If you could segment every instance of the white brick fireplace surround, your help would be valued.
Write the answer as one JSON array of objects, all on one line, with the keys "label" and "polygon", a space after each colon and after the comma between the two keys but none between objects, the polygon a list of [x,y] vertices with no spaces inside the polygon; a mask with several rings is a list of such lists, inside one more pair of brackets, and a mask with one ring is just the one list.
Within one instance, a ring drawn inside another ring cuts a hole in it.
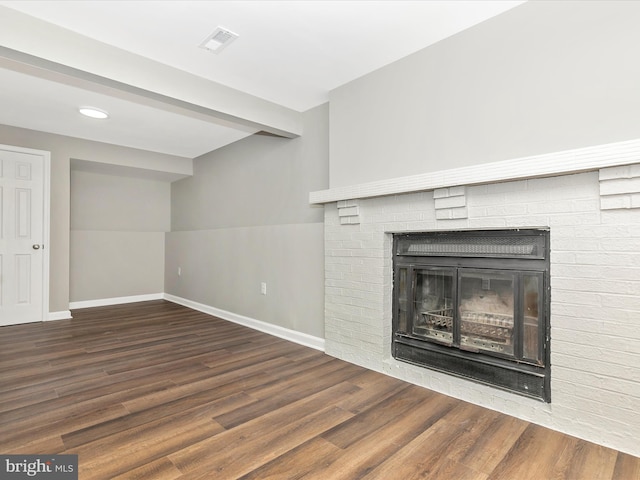
[{"label": "white brick fireplace surround", "polygon": [[[310,203],[325,204],[325,328],[326,354],[501,412],[640,457],[640,419],[640,140],[390,180],[311,193]],[[547,404],[431,370],[396,361],[391,355],[392,285],[392,234],[397,232],[469,229],[517,228],[521,227],[546,227],[550,228],[551,266],[551,403]]]}]

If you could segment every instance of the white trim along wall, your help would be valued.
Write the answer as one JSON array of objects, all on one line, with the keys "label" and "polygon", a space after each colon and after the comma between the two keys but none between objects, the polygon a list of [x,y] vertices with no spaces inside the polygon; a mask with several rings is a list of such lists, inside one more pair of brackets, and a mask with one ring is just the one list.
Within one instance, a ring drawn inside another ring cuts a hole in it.
[{"label": "white trim along wall", "polygon": [[[288,340],[317,350],[324,351],[324,339],[241,315],[199,303],[188,299],[165,293],[140,295],[75,302],[70,303],[70,310],[104,306],[124,304],[162,299],[226,320]],[[71,311],[66,312],[53,312],[49,314],[49,320],[71,319]]]}]

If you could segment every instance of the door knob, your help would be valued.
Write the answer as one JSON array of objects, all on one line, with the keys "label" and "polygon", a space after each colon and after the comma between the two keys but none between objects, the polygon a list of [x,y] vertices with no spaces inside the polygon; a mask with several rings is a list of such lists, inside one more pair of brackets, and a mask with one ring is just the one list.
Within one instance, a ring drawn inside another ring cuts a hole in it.
[{"label": "door knob", "polygon": [[40,245],[39,244],[35,244],[31,247],[35,250],[36,250],[40,249]]}]

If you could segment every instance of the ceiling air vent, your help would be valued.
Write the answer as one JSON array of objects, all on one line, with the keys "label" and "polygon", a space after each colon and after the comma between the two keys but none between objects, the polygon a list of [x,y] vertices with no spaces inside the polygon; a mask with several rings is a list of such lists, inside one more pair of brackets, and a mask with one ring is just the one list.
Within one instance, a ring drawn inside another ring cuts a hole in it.
[{"label": "ceiling air vent", "polygon": [[214,53],[218,53],[235,40],[239,35],[226,29],[222,27],[217,27],[215,31],[199,46]]}]

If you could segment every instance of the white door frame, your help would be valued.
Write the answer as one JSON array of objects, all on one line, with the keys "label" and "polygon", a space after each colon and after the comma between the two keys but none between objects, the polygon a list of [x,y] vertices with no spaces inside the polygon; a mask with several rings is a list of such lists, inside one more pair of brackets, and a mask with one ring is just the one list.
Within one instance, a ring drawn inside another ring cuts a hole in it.
[{"label": "white door frame", "polygon": [[51,184],[50,186],[51,166],[51,153],[46,151],[0,144],[0,150],[22,153],[39,156],[43,158],[43,239],[44,247],[42,251],[43,256],[42,277],[42,309],[40,321],[44,321],[49,320],[49,296],[50,274],[50,201]]}]

